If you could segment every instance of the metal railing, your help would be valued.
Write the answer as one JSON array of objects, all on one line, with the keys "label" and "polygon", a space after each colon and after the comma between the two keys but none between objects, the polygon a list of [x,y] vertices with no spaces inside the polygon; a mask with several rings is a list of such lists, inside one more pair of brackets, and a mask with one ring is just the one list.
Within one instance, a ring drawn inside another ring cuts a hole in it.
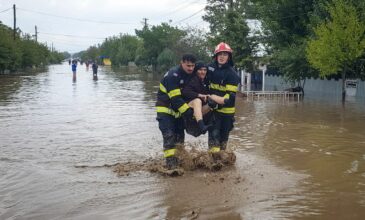
[{"label": "metal railing", "polygon": [[302,92],[298,92],[282,91],[243,91],[242,93],[247,96],[247,100],[255,100],[255,97],[257,97],[257,100],[264,99],[268,99],[281,98],[285,100],[290,100],[291,96],[299,102],[301,97],[303,96]]}]

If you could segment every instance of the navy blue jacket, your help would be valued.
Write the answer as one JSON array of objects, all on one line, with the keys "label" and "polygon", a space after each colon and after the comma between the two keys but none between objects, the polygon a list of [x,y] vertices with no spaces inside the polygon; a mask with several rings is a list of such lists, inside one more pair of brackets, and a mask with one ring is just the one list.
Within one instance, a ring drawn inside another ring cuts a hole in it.
[{"label": "navy blue jacket", "polygon": [[160,83],[159,88],[157,95],[157,100],[156,105],[157,109],[157,113],[169,114],[177,118],[181,116],[185,111],[189,109],[189,106],[183,98],[181,93],[181,89],[186,85],[186,83],[190,81],[192,74],[189,74],[184,71],[180,65],[171,69],[165,74]]}]

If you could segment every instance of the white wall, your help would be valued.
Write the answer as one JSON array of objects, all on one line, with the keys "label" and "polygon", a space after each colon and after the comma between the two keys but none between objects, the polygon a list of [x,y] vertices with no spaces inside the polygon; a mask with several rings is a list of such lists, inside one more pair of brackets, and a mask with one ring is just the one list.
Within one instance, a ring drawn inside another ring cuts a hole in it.
[{"label": "white wall", "polygon": [[[342,92],[342,80],[340,79],[336,81],[335,79],[328,80],[326,79],[315,79],[311,78],[306,80],[304,88],[305,95],[319,95],[317,94],[328,95],[341,96]],[[291,85],[285,82],[281,76],[276,76],[266,75],[266,79],[265,86],[267,91],[272,91],[276,90],[281,91],[288,88],[292,87]],[[358,84],[356,93],[356,97],[365,97],[365,81],[358,80]]]}]

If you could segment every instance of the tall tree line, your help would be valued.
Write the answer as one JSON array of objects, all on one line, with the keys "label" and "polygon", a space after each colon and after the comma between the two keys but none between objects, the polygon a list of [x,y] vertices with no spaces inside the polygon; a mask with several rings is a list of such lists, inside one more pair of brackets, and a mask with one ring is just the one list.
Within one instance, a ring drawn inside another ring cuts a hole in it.
[{"label": "tall tree line", "polygon": [[[91,54],[96,48],[100,55],[109,56],[116,65],[125,65],[132,60],[139,65],[150,65],[157,69],[163,69],[177,63],[181,54],[187,52],[195,53],[202,60],[207,61],[211,59],[214,48],[219,42],[224,41],[231,45],[234,52],[234,61],[237,67],[244,68],[250,71],[257,69],[259,61],[268,63],[270,68],[275,70],[293,84],[303,86],[307,77],[350,77],[365,78],[365,53],[364,38],[365,2],[361,0],[208,0],[203,18],[209,25],[209,33],[204,33],[196,28],[178,28],[165,23],[153,26],[146,25],[141,29],[135,30],[136,36],[123,35],[111,37],[95,48],[89,48]],[[250,29],[250,21],[259,21],[262,29],[256,30]],[[259,50],[264,50],[264,56],[260,55]]]},{"label": "tall tree line", "polygon": [[49,50],[46,45],[39,43],[32,39],[30,35],[26,34],[22,34],[19,30],[16,35],[16,39],[14,41],[13,30],[0,22],[0,72],[2,73],[6,70],[14,71],[30,67],[39,67],[54,63],[59,63],[65,58],[65,54],[54,51]]},{"label": "tall tree line", "polygon": [[82,59],[86,60],[90,59],[94,60],[101,56],[110,58],[113,65],[122,66],[126,66],[130,62],[134,62],[139,66],[150,66],[154,70],[165,70],[173,65],[177,64],[182,54],[189,52],[195,54],[198,58],[207,62],[210,60],[208,47],[205,34],[199,29],[189,27],[184,29],[180,29],[172,26],[166,23],[161,23],[161,25],[145,26],[141,29],[135,29],[136,36],[126,34],[122,34],[105,39],[102,44],[96,46],[92,46],[78,54]]}]

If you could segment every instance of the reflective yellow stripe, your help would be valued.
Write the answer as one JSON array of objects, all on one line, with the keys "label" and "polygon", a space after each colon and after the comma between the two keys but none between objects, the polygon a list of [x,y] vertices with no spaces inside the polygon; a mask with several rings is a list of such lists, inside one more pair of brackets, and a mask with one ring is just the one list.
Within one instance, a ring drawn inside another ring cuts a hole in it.
[{"label": "reflective yellow stripe", "polygon": [[163,84],[161,82],[160,85],[160,89],[163,93],[167,93],[167,91]]},{"label": "reflective yellow stripe", "polygon": [[238,90],[238,87],[234,85],[227,84],[226,87],[226,91],[235,92],[239,91]]},{"label": "reflective yellow stripe", "polygon": [[231,114],[235,113],[235,107],[224,107],[220,109],[216,109],[218,110],[216,111],[227,114]]},{"label": "reflective yellow stripe", "polygon": [[174,89],[175,90],[171,90],[169,93],[168,91],[168,97],[169,95],[170,99],[176,96],[181,95],[181,90],[179,89]]},{"label": "reflective yellow stripe", "polygon": [[210,154],[211,153],[215,153],[220,152],[220,147],[213,147],[209,149]]},{"label": "reflective yellow stripe", "polygon": [[184,103],[178,110],[181,114],[185,112],[189,107],[188,104]]},{"label": "reflective yellow stripe", "polygon": [[161,106],[157,106],[156,108],[156,112],[160,113],[164,113],[174,116],[176,118],[178,118],[182,115],[178,112],[175,112],[175,111],[169,108]]},{"label": "reflective yellow stripe", "polygon": [[225,92],[226,91],[226,87],[222,86],[218,84],[211,83],[209,86],[212,90],[213,89]]},{"label": "reflective yellow stripe", "polygon": [[170,157],[175,155],[176,151],[176,149],[167,149],[169,150],[165,150],[164,153],[164,158]]},{"label": "reflective yellow stripe", "polygon": [[229,99],[230,95],[229,94],[225,94],[223,98],[225,99]]}]

